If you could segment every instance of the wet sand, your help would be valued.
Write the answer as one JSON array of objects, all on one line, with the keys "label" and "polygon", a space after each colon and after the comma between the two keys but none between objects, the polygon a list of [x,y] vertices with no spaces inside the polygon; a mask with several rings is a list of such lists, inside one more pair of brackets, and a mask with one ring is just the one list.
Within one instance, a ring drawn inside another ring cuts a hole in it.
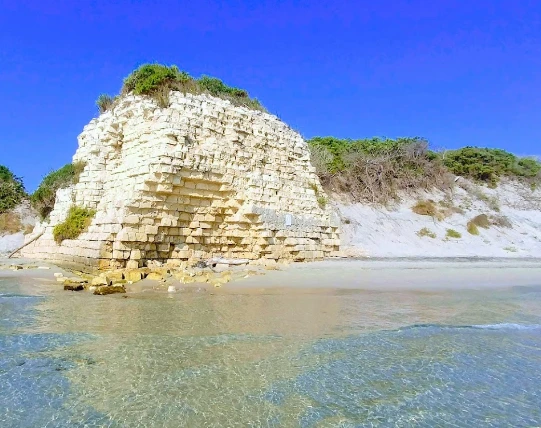
[{"label": "wet sand", "polygon": [[293,264],[279,271],[269,271],[266,275],[248,278],[226,285],[230,289],[271,289],[275,288],[312,289],[321,289],[402,290],[476,289],[509,287],[516,286],[541,286],[541,259],[535,259],[415,259],[369,259],[367,260],[331,260],[309,263]]},{"label": "wet sand", "polygon": [[[218,292],[279,292],[284,291],[305,293],[336,289],[381,290],[412,290],[475,289],[497,288],[519,286],[541,286],[541,259],[364,259],[362,260],[331,260],[308,263],[295,263],[282,267],[277,270],[263,271],[264,274],[252,276],[229,283],[214,291]],[[0,278],[25,278],[42,282],[57,282],[53,273],[60,272],[67,276],[72,274],[50,263],[26,259],[0,259],[0,266],[14,264],[35,267],[15,271],[7,269],[0,270]],[[141,284],[128,287],[128,291],[140,291],[155,286],[158,282],[145,280]],[[168,281],[179,288],[198,287],[198,284],[183,285],[176,281]],[[38,267],[49,267],[49,269],[38,269]]]}]

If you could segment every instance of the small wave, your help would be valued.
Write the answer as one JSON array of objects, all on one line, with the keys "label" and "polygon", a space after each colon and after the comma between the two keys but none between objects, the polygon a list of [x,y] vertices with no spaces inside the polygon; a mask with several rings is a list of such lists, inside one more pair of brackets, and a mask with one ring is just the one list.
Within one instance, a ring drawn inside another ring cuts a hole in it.
[{"label": "small wave", "polygon": [[449,330],[464,329],[472,329],[495,330],[532,330],[541,329],[541,324],[529,324],[507,323],[499,323],[497,324],[490,324],[468,325],[456,325],[434,324],[416,324],[399,328],[397,331],[405,331],[423,329]]},{"label": "small wave", "polygon": [[32,299],[37,298],[41,298],[44,296],[34,295],[25,295],[13,293],[0,293],[0,299],[5,298],[19,298],[26,299],[24,298]]},{"label": "small wave", "polygon": [[541,329],[541,324],[532,324],[528,325],[524,324],[508,323],[501,323],[497,324],[477,325],[472,325],[472,328],[492,330],[530,330]]}]

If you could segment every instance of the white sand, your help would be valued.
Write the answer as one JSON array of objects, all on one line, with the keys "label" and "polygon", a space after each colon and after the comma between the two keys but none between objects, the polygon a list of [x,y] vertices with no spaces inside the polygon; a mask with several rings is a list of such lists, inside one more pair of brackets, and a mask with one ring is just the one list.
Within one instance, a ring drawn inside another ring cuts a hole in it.
[{"label": "white sand", "polygon": [[[483,201],[462,189],[457,187],[452,197],[453,204],[464,209],[464,214],[454,214],[442,221],[413,213],[411,208],[420,199],[432,199],[437,202],[445,198],[445,194],[434,192],[407,199],[392,209],[388,209],[361,204],[348,204],[338,203],[337,208],[342,218],[342,240],[343,248],[346,252],[365,254],[372,257],[509,257],[517,258],[541,257],[541,190],[533,192],[523,185],[503,184],[496,189],[480,188],[490,198],[495,198],[500,209],[499,213],[491,208],[495,205]],[[468,221],[480,214],[508,217],[513,227],[509,228],[492,226],[488,229],[479,228],[479,236],[468,234],[467,227]],[[420,237],[416,234],[425,227],[437,234],[436,238]],[[447,229],[454,229],[463,236],[459,239],[446,239]]]}]

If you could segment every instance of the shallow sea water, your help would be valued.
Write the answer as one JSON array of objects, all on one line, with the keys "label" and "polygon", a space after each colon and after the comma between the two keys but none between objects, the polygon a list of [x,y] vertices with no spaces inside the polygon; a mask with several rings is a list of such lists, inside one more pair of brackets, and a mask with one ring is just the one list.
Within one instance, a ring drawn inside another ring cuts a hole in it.
[{"label": "shallow sea water", "polygon": [[530,427],[541,426],[541,286],[488,290],[439,291],[435,292],[339,290],[268,293],[206,293],[193,290],[170,295],[163,293],[144,293],[103,297],[60,291],[57,286],[0,278],[0,427],[213,427],[286,427],[459,426]]}]

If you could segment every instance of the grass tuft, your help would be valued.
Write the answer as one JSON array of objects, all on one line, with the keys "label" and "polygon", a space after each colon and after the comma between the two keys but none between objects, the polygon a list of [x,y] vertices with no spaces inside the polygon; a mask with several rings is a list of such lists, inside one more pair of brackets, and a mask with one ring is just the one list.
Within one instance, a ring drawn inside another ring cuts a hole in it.
[{"label": "grass tuft", "polygon": [[448,238],[460,239],[462,236],[459,232],[453,229],[447,229],[446,236]]},{"label": "grass tuft", "polygon": [[413,212],[419,215],[428,216],[436,218],[439,218],[440,214],[436,205],[434,201],[430,200],[419,200],[412,208]]},{"label": "grass tuft", "polygon": [[325,208],[328,202],[327,198],[321,195],[317,197],[317,201],[320,208],[323,209]]},{"label": "grass tuft", "polygon": [[113,107],[115,99],[115,97],[113,97],[107,94],[100,94],[97,100],[96,99],[96,104],[98,108],[100,114],[105,112],[109,110]]},{"label": "grass tuft", "polygon": [[418,231],[417,234],[420,237],[428,237],[434,239],[438,236],[437,235],[429,229],[425,227]]},{"label": "grass tuft", "polygon": [[473,221],[469,221],[467,224],[467,231],[472,235],[479,235],[479,230],[477,226]]},{"label": "grass tuft", "polygon": [[76,239],[80,234],[86,230],[91,223],[96,211],[74,206],[75,207],[71,207],[65,220],[54,227],[53,234],[55,240],[59,245],[63,240],[70,239]]}]

